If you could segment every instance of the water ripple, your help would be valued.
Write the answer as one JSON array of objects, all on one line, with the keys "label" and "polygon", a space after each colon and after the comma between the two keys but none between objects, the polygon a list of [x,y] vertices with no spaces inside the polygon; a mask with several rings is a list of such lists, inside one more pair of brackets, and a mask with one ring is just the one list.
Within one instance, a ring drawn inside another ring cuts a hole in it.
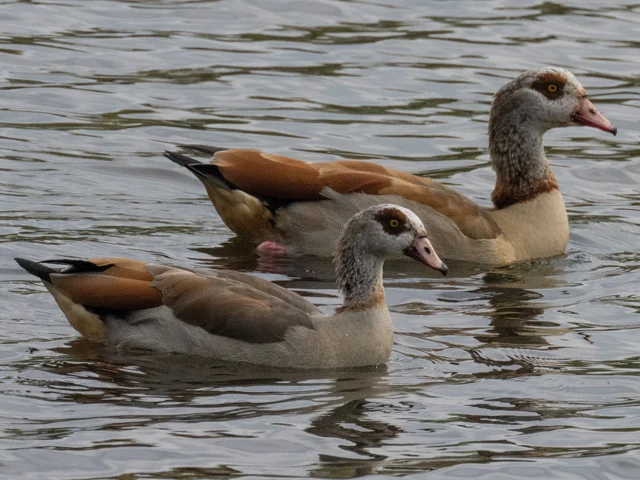
[{"label": "water ripple", "polygon": [[[640,189],[638,113],[640,90],[637,31],[639,5],[623,0],[604,3],[527,1],[512,5],[472,1],[207,1],[68,0],[56,2],[3,2],[1,132],[0,297],[3,307],[0,358],[0,464],[5,478],[191,478],[248,476],[348,478],[379,474],[444,478],[636,478],[638,469],[638,356]],[[486,125],[492,93],[520,71],[545,64],[563,65],[576,73],[599,108],[621,129],[615,138],[587,129],[554,130],[545,137],[549,160],[563,191],[572,232],[566,256],[498,268],[452,262],[447,280],[403,262],[390,262],[386,269],[387,297],[397,334],[389,367],[339,372],[286,372],[218,364],[197,358],[120,353],[77,339],[43,286],[22,273],[11,257],[130,256],[145,260],[249,271],[295,290],[329,312],[339,303],[331,263],[317,258],[264,260],[230,234],[215,214],[197,180],[160,157],[162,150],[184,142],[263,149],[315,161],[348,157],[435,177],[487,206],[494,180],[487,151]]]}]

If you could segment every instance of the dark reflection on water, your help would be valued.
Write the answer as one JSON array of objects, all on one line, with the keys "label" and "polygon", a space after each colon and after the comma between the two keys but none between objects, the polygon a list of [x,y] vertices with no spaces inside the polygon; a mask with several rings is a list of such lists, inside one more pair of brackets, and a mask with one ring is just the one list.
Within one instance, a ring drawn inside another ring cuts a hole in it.
[{"label": "dark reflection on water", "polygon": [[[3,154],[0,163],[0,300],[1,304],[0,477],[32,479],[292,477],[350,478],[375,475],[441,478],[637,478],[640,389],[638,385],[640,178],[638,119],[638,5],[624,0],[498,3],[470,1],[319,1],[71,1],[61,3],[8,1],[2,4],[0,142]],[[16,256],[41,259],[57,256],[128,256],[150,261],[253,272],[307,296],[327,314],[339,303],[331,261],[311,258],[260,258],[248,245],[232,237],[214,213],[199,182],[160,156],[163,149],[185,142],[261,149],[314,161],[345,157],[366,160],[439,179],[487,206],[494,180],[486,148],[486,125],[492,93],[521,70],[546,64],[563,65],[576,73],[601,111],[620,128],[615,138],[590,129],[569,128],[545,136],[549,160],[563,192],[571,224],[569,248],[565,256],[502,268],[452,262],[446,279],[409,262],[390,262],[385,268],[387,296],[396,331],[395,348],[387,368],[321,372],[288,372],[214,363],[205,359],[116,352],[78,339],[41,284],[27,277],[11,259]]]}]

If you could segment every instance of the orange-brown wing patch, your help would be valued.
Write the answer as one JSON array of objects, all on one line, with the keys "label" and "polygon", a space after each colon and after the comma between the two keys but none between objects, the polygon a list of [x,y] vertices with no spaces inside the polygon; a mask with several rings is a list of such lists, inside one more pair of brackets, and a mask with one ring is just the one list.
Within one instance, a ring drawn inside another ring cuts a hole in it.
[{"label": "orange-brown wing patch", "polygon": [[331,163],[319,165],[318,167],[320,178],[322,185],[328,187],[337,192],[342,194],[351,193],[363,193],[375,195],[379,194],[382,189],[389,186],[391,182],[391,178],[383,173],[356,171],[339,164],[334,165]]},{"label": "orange-brown wing patch", "polygon": [[216,153],[212,162],[218,167],[224,178],[241,190],[258,197],[276,198],[286,200],[311,200],[319,198],[319,194],[323,186],[319,181],[317,171],[309,164],[292,158],[249,150],[232,149]]},{"label": "orange-brown wing patch", "polygon": [[153,278],[146,269],[144,262],[123,258],[110,258],[107,257],[103,258],[93,258],[86,260],[98,266],[109,265],[114,265],[103,271],[104,275],[135,280],[151,281]]},{"label": "orange-brown wing patch", "polygon": [[[375,163],[353,160],[340,160],[333,162],[326,162],[313,165],[320,165],[324,167],[328,167],[333,164],[335,165],[339,165],[352,171],[382,175],[382,176],[399,179],[409,183],[421,184],[423,179],[414,175],[398,170],[384,167]],[[431,182],[431,180],[425,179]]]},{"label": "orange-brown wing patch", "polygon": [[260,197],[299,201],[322,199],[321,192],[325,186],[341,194],[360,193],[375,195],[396,195],[429,206],[439,213],[450,218],[464,234],[474,239],[495,238],[499,233],[496,226],[474,202],[450,188],[430,179],[387,168],[374,163],[346,160],[309,164],[292,158],[249,150],[226,150],[215,154],[213,163],[217,165],[226,179],[247,193]]},{"label": "orange-brown wing patch", "polygon": [[461,194],[446,186],[427,178],[420,177],[366,162],[342,161],[320,164],[319,168],[323,182],[327,186],[340,193],[351,193],[358,192],[379,195],[396,195],[421,204],[429,206],[439,213],[451,219],[466,236],[475,239],[495,238],[499,233],[496,225],[477,204]]},{"label": "orange-brown wing patch", "polygon": [[87,306],[121,310],[136,310],[156,307],[162,305],[162,294],[147,281],[109,276],[102,274],[62,274],[51,274],[51,282],[54,287],[68,297],[75,303]]}]

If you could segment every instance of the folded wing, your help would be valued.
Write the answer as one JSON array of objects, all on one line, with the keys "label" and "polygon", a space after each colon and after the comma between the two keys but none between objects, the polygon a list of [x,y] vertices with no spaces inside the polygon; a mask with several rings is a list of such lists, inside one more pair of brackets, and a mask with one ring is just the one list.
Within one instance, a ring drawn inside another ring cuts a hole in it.
[{"label": "folded wing", "polygon": [[[75,326],[80,331],[106,313],[124,318],[133,311],[165,307],[177,321],[200,327],[208,333],[253,343],[269,343],[283,340],[289,328],[297,327],[314,328],[308,316],[319,313],[317,308],[298,295],[263,279],[236,272],[224,271],[205,273],[117,258],[100,258],[79,261],[62,259],[39,263],[19,259],[20,265],[44,281],[71,322],[70,314],[74,316]],[[77,311],[80,306],[87,310],[85,319]],[[49,267],[45,264],[63,265],[64,269]],[[98,330],[95,325],[91,325],[91,331]]]},{"label": "folded wing", "polygon": [[362,193],[373,195],[396,195],[430,207],[453,221],[464,234],[473,239],[495,238],[500,233],[496,225],[487,215],[485,210],[463,195],[446,186],[427,178],[420,177],[372,163],[349,160],[331,162],[309,163],[287,157],[251,150],[231,149],[217,151],[210,165],[217,169],[216,173],[235,188],[266,201],[273,199],[281,201],[311,201],[323,199],[322,190],[327,187],[341,194]]}]

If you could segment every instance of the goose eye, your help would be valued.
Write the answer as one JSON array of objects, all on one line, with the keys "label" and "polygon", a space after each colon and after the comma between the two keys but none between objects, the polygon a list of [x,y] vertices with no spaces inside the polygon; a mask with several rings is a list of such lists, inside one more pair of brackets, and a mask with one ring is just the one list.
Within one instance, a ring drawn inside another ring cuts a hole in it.
[{"label": "goose eye", "polygon": [[399,221],[395,219],[391,219],[389,222],[389,226],[393,228],[397,228],[399,225]]},{"label": "goose eye", "polygon": [[547,88],[547,90],[551,93],[556,93],[558,89],[557,85],[553,84],[549,84]]}]

